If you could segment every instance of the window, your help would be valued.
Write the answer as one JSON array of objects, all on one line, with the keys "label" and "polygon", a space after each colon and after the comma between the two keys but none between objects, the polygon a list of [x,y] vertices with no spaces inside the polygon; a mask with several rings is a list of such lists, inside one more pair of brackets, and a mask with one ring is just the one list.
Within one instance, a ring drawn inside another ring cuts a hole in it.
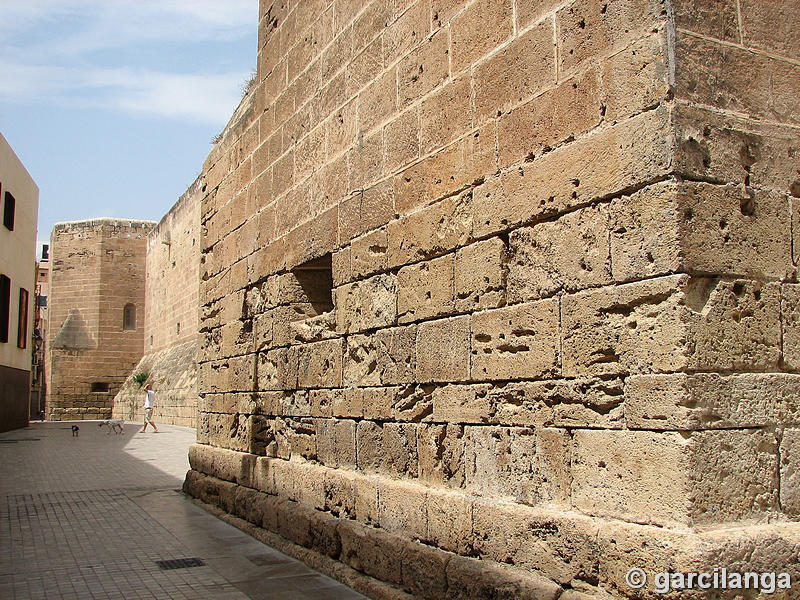
[{"label": "window", "polygon": [[7,343],[9,335],[10,305],[11,279],[4,275],[0,275],[0,343]]},{"label": "window", "polygon": [[91,392],[96,393],[109,393],[109,382],[91,382]]},{"label": "window", "polygon": [[306,302],[310,303],[317,314],[321,314],[331,311],[333,307],[332,291],[333,287],[332,264],[332,255],[329,253],[320,258],[305,263],[291,270],[304,293]]},{"label": "window", "polygon": [[17,347],[23,349],[27,348],[27,337],[28,315],[29,294],[27,290],[20,288],[19,295],[18,329]]},{"label": "window", "polygon": [[14,227],[15,209],[15,199],[12,194],[7,191],[6,190],[5,197],[3,219],[4,225],[8,230],[13,231]]},{"label": "window", "polygon": [[39,307],[46,308],[47,306],[47,295],[38,295],[37,298],[37,304]]},{"label": "window", "polygon": [[130,303],[125,305],[123,312],[123,330],[136,330],[136,308],[134,304]]}]

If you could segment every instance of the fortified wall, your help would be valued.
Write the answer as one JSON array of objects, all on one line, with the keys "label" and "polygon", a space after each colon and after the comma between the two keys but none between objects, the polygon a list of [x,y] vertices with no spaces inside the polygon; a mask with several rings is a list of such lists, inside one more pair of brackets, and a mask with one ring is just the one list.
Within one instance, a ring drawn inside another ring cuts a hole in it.
[{"label": "fortified wall", "polygon": [[800,331],[796,277],[800,183],[800,73],[795,2],[653,0],[304,1],[261,3],[257,79],[203,168],[199,391],[204,395],[185,488],[192,494],[271,533],[274,543],[376,598],[655,598],[651,584],[636,592],[624,580],[630,567],[659,571],[788,571],[797,582],[800,545]]},{"label": "fortified wall", "polygon": [[57,223],[51,235],[50,249],[51,261],[48,329],[46,339],[48,357],[46,361],[47,381],[46,411],[48,420],[97,419],[111,417],[114,397],[130,372],[142,356],[144,347],[145,261],[147,235],[155,222],[107,218]]},{"label": "fortified wall", "polygon": [[136,375],[147,375],[146,383],[152,384],[157,393],[156,422],[196,427],[197,409],[198,281],[200,254],[200,202],[204,189],[204,183],[198,178],[147,237],[144,332],[144,355],[130,374],[114,400],[114,417],[140,421],[143,416],[143,381],[137,381]]}]

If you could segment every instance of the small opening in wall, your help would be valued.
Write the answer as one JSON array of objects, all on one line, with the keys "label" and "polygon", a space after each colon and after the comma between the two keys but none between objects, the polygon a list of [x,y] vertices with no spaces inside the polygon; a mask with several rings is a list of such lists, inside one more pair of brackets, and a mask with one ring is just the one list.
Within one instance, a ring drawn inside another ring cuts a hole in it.
[{"label": "small opening in wall", "polygon": [[181,326],[180,322],[179,321],[176,325],[176,335],[179,334],[180,334]]},{"label": "small opening in wall", "polygon": [[153,346],[153,335],[151,335],[149,340],[150,346]]},{"label": "small opening in wall", "polygon": [[123,330],[136,330],[136,308],[134,304],[130,303],[126,304],[123,310]]},{"label": "small opening in wall", "polygon": [[333,310],[332,292],[333,288],[332,265],[332,255],[329,253],[319,258],[309,261],[296,267],[292,270],[308,301],[318,315]]},{"label": "small opening in wall", "polygon": [[109,393],[109,382],[91,382],[91,392],[96,393]]}]

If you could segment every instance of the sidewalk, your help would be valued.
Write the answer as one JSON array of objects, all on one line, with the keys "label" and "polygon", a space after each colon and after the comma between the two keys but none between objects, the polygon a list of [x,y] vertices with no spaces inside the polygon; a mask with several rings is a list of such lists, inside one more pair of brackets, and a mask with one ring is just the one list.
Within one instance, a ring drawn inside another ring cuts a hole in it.
[{"label": "sidewalk", "polygon": [[7,600],[60,599],[303,600],[365,600],[363,596],[259,542],[194,505],[179,492],[188,467],[187,452],[196,435],[192,429],[162,425],[157,433],[137,434],[139,423],[126,423],[124,435],[108,434],[93,421],[82,421],[78,438],[72,436],[71,422],[34,423],[30,427],[0,434],[0,598]]}]

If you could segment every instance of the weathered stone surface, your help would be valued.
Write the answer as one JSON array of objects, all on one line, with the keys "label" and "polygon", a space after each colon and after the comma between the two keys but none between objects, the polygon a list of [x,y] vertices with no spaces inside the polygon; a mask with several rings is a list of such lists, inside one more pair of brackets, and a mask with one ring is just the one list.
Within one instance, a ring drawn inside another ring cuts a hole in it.
[{"label": "weathered stone surface", "polygon": [[463,486],[464,478],[465,460],[464,455],[465,447],[464,426],[452,424],[443,425],[423,424],[418,427],[417,432],[419,467],[419,479],[435,485],[443,485],[458,488]]},{"label": "weathered stone surface", "polygon": [[505,303],[506,259],[507,251],[506,244],[499,238],[493,238],[461,248],[455,255],[454,276],[455,311],[462,312],[498,307]]},{"label": "weathered stone surface", "polygon": [[709,373],[692,375],[682,374],[630,376],[625,381],[625,420],[628,428],[664,430],[693,430],[742,427],[767,427],[780,424],[789,425],[800,424],[800,376],[780,373],[723,375]]},{"label": "weathered stone surface", "polygon": [[456,196],[450,197],[391,223],[388,230],[389,239],[388,264],[392,267],[438,256],[467,243],[470,239],[472,231],[472,195],[470,191]]},{"label": "weathered stone surface", "polygon": [[378,488],[378,524],[389,533],[401,533],[405,536],[420,540],[427,540],[427,516],[426,503],[427,489],[417,484],[407,482],[382,479]]},{"label": "weathered stone surface", "polygon": [[499,166],[505,167],[520,160],[538,156],[545,151],[572,140],[589,131],[602,121],[602,109],[597,71],[593,69],[577,75],[544,92],[522,105],[501,115],[498,122],[498,138]]},{"label": "weathered stone surface", "polygon": [[561,290],[571,291],[608,284],[611,280],[611,258],[609,246],[609,220],[607,207],[601,205],[572,212],[555,221],[518,229],[510,234],[508,287],[509,301],[515,303],[550,296]]},{"label": "weathered stone surface", "polygon": [[797,96],[800,65],[704,38],[684,34],[678,36],[676,51],[682,66],[677,78],[676,96],[697,103],[746,114],[754,118],[795,125],[800,121],[800,111],[793,100]]},{"label": "weathered stone surface", "polygon": [[316,432],[317,450],[317,456],[323,465],[331,467],[356,467],[355,421],[350,420],[328,419],[313,419]]},{"label": "weathered stone surface", "polygon": [[744,190],[738,187],[688,182],[684,184],[664,183],[649,187],[613,202],[611,206],[611,253],[615,280],[626,280],[681,271],[715,274],[782,278],[795,269],[792,263],[789,207],[785,197],[762,191]]},{"label": "weathered stone surface", "polygon": [[[601,198],[615,195],[627,189],[666,175],[670,170],[672,158],[669,111],[663,107],[625,121],[544,155],[536,160],[490,178],[475,190],[474,205],[474,236],[481,236],[503,231],[532,220],[555,214]],[[596,156],[604,156],[602,161],[596,160]]]},{"label": "weathered stone surface", "polygon": [[396,323],[397,315],[396,277],[392,275],[378,275],[362,281],[344,285],[335,290],[335,299],[338,331],[342,333],[352,333],[375,328],[390,326]]},{"label": "weathered stone surface", "polygon": [[354,335],[348,337],[344,357],[344,384],[358,386],[409,383],[413,381],[416,358],[415,352],[416,326],[383,329],[376,335]]},{"label": "weathered stone surface", "polygon": [[556,22],[560,59],[559,70],[568,71],[597,58],[610,54],[639,37],[643,37],[652,31],[666,25],[667,11],[663,0],[636,0],[632,2],[612,2],[605,4],[595,0],[580,0],[558,10],[556,14]]},{"label": "weathered stone surface", "polygon": [[454,308],[453,273],[454,254],[449,254],[439,258],[403,267],[397,274],[397,310],[399,323],[407,323],[430,318],[445,316],[452,313]]},{"label": "weathered stone surface", "polygon": [[298,357],[298,387],[302,388],[321,387],[339,387],[342,383],[342,363],[343,339],[337,339],[318,342],[300,346],[297,351]]},{"label": "weathered stone surface", "polygon": [[777,444],[774,434],[767,431],[739,430],[696,432],[691,434],[640,432],[603,432],[584,430],[575,433],[572,463],[572,498],[575,505],[590,514],[612,516],[635,522],[657,524],[708,525],[746,519],[765,520],[777,510]]},{"label": "weathered stone surface", "polygon": [[556,81],[555,64],[555,54],[552,50],[553,46],[553,23],[547,20],[538,24],[474,68],[472,75],[475,109],[475,119],[479,122],[498,115],[519,104]]},{"label": "weathered stone surface", "polygon": [[445,381],[465,381],[469,379],[470,361],[470,317],[456,317],[422,323],[418,328],[416,351],[416,376],[418,381],[422,382]]},{"label": "weathered stone surface", "polygon": [[564,430],[550,429],[512,428],[489,426],[466,426],[465,431],[466,440],[465,453],[465,489],[482,496],[497,496],[511,498],[519,502],[530,504],[547,503],[562,504],[568,501],[570,482],[570,435]]},{"label": "weathered stone surface", "polygon": [[502,380],[538,378],[554,374],[558,368],[559,309],[557,298],[533,303],[476,313],[472,319],[472,346],[471,377],[475,380]]}]

